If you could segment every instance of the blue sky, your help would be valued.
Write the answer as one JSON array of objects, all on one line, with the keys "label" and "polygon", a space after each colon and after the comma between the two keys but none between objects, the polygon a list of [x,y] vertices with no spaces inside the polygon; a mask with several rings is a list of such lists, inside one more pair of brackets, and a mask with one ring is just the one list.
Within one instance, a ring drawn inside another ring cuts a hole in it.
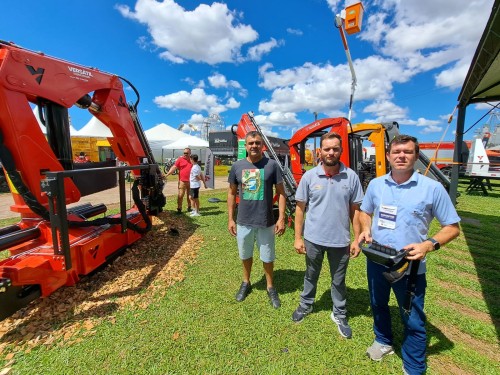
[{"label": "blue sky", "polygon": [[[13,42],[23,47],[86,66],[91,66],[126,78],[139,90],[141,101],[138,108],[141,122],[145,130],[163,122],[175,128],[184,122],[199,126],[210,114],[218,114],[227,128],[238,121],[243,113],[251,110],[269,135],[290,138],[293,131],[313,121],[315,111],[319,118],[347,116],[351,83],[351,76],[339,32],[334,25],[334,16],[347,6],[358,1],[316,0],[243,0],[222,2],[131,0],[81,2],[70,0],[25,1],[6,1],[0,14],[0,39]],[[422,141],[439,141],[447,128],[447,120],[454,107],[473,55],[491,11],[493,0],[363,0],[364,9],[362,32],[347,37],[357,77],[352,123],[398,121],[402,132],[417,136]],[[84,110],[71,109],[72,125],[78,130],[91,118]],[[466,129],[480,118],[490,106],[468,107]],[[456,116],[446,132],[445,140],[453,140]],[[131,91],[127,91],[128,101],[136,101]],[[472,130],[464,137],[471,140]]]}]

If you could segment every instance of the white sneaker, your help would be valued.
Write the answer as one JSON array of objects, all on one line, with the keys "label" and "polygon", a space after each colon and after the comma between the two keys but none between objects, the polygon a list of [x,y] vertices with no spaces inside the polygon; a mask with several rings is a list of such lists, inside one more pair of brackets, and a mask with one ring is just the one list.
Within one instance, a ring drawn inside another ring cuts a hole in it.
[{"label": "white sneaker", "polygon": [[394,354],[394,350],[392,346],[388,345],[384,345],[374,340],[374,341],[371,346],[367,349],[366,353],[370,358],[371,359],[375,361],[380,361],[385,356]]},{"label": "white sneaker", "polygon": [[195,212],[194,210],[190,212],[189,216],[195,216],[196,212],[196,210]]},{"label": "white sneaker", "polygon": [[190,216],[197,217],[201,216],[201,214],[197,212],[196,212]]}]

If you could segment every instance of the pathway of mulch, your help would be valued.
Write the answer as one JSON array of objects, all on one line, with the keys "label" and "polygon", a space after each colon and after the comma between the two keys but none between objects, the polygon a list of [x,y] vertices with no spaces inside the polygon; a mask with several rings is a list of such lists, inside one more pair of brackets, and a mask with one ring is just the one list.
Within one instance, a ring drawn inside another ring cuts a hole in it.
[{"label": "pathway of mulch", "polygon": [[18,351],[29,352],[37,346],[68,345],[81,341],[86,337],[95,333],[95,327],[105,321],[114,323],[116,311],[126,308],[143,309],[166,293],[169,286],[184,279],[184,274],[187,264],[194,261],[204,240],[199,236],[193,234],[195,228],[184,218],[165,212],[153,218],[153,229],[142,239],[134,244],[111,264],[92,275],[85,277],[75,287],[63,287],[48,297],[38,299],[9,318],[0,323],[0,351],[9,365]]}]

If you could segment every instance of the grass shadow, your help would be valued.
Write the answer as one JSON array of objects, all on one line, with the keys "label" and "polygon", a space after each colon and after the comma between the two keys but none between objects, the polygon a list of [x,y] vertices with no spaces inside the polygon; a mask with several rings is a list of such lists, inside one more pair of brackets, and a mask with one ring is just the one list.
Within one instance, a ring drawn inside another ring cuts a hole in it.
[{"label": "grass shadow", "polygon": [[498,266],[500,262],[500,255],[498,251],[497,233],[500,231],[500,226],[497,215],[487,215],[458,209],[458,213],[462,219],[461,226],[463,234],[473,261],[483,297],[496,330],[497,338],[500,342],[500,290],[497,283],[492,281],[500,279],[500,270]]}]

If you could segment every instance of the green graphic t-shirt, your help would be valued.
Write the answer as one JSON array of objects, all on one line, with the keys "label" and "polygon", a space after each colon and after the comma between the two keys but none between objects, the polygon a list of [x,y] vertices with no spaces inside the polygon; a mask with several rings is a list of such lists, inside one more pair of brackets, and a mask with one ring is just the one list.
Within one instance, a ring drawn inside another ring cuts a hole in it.
[{"label": "green graphic t-shirt", "polygon": [[282,176],[276,161],[264,157],[258,163],[250,163],[246,158],[236,161],[229,172],[228,183],[238,185],[239,195],[238,213],[236,220],[238,224],[259,227],[268,227],[274,225],[273,208],[274,185],[283,183]]}]

